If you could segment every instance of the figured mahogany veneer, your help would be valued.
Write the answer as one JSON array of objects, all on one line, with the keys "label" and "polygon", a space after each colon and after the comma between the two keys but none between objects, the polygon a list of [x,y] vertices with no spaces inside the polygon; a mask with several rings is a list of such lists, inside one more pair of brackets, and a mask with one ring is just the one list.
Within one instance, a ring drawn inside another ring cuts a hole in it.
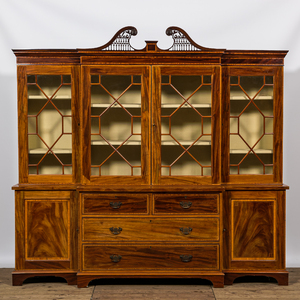
[{"label": "figured mahogany veneer", "polygon": [[242,276],[272,276],[281,284],[288,284],[288,274],[285,269],[285,192],[288,187],[282,183],[283,155],[283,67],[286,51],[229,50],[208,48],[195,43],[185,31],[177,27],[169,27],[166,33],[174,43],[167,49],[160,49],[155,41],[147,41],[143,49],[134,49],[129,40],[138,33],[133,26],[121,28],[108,43],[100,47],[87,49],[15,50],[18,68],[19,183],[13,187],[15,191],[16,223],[16,266],[13,275],[13,285],[21,285],[26,278],[38,276],[59,276],[80,287],[86,287],[91,280],[101,278],[200,278],[210,280],[215,287],[222,287]]},{"label": "figured mahogany veneer", "polygon": [[[121,246],[113,246],[83,245],[83,271],[114,270],[126,270],[130,271],[135,270],[170,270],[179,270],[186,269],[192,271],[214,270],[215,271],[220,269],[218,265],[219,249],[218,245],[201,245],[189,246],[191,245],[177,246],[154,245],[140,246],[141,245],[133,246],[125,244]],[[115,262],[112,255],[119,256]]]}]

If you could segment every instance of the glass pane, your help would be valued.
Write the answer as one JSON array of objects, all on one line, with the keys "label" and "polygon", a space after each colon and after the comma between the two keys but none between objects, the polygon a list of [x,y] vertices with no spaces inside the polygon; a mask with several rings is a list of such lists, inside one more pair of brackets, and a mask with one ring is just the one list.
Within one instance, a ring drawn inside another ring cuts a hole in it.
[{"label": "glass pane", "polygon": [[49,175],[72,174],[72,123],[71,100],[71,75],[28,75],[27,79],[28,87],[28,142],[29,164],[29,174],[47,174]]},{"label": "glass pane", "polygon": [[211,75],[185,76],[178,76],[174,75],[168,76],[162,75],[161,96],[161,173],[162,176],[179,176],[184,175],[211,176],[211,80]]},{"label": "glass pane", "polygon": [[231,76],[230,81],[230,174],[272,174],[273,170],[273,76]]},{"label": "glass pane", "polygon": [[92,105],[91,116],[91,176],[119,175],[128,176],[141,176],[141,135],[142,131],[141,124],[141,76],[137,75],[128,75],[124,76],[114,75],[92,75],[91,98]]}]

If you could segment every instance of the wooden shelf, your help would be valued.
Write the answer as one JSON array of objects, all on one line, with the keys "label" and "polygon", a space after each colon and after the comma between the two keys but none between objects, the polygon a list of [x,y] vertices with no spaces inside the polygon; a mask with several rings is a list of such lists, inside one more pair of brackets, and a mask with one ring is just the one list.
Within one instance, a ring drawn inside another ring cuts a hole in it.
[{"label": "wooden shelf", "polygon": [[[247,154],[249,151],[249,149],[231,149],[230,152],[230,154]],[[273,150],[267,149],[257,149],[253,151],[257,154],[273,154]],[[252,151],[251,153],[253,154]]]},{"label": "wooden shelf", "polygon": [[[273,100],[273,96],[259,96],[254,99],[255,101],[262,100]],[[248,97],[247,99],[246,95],[245,97],[238,96],[237,96],[230,97],[230,100],[246,100],[250,101]]]},{"label": "wooden shelf", "polygon": [[[193,104],[191,105],[195,108],[211,108],[211,104],[207,103],[203,104]],[[104,104],[92,103],[91,106],[93,108],[106,108],[112,104]],[[128,108],[141,108],[141,105],[139,104],[123,104],[121,103],[123,107]],[[163,104],[162,103],[161,108],[178,108],[180,104]],[[181,108],[192,108],[189,104],[185,103]],[[122,107],[118,104],[115,104],[111,107],[114,108],[120,108]]]},{"label": "wooden shelf", "polygon": [[[161,144],[163,146],[174,146],[178,145],[178,143],[170,140],[171,141],[162,141]],[[195,143],[195,145],[200,146],[206,146],[211,145],[211,141],[199,141]],[[107,145],[109,145],[104,141],[92,141],[91,144],[92,146]],[[124,144],[124,145],[128,146],[141,145],[141,142],[139,141],[129,141]],[[187,146],[191,145],[194,141],[179,141],[183,146]],[[123,141],[108,141],[113,145],[118,145],[122,144]]]},{"label": "wooden shelf", "polygon": [[[36,149],[31,149],[29,150],[29,154],[45,154],[48,150],[49,149],[41,148],[34,148]],[[53,152],[56,154],[72,154],[72,149],[53,149]],[[51,153],[52,152],[48,153],[51,154]]]},{"label": "wooden shelf", "polygon": [[[45,97],[47,96],[41,95],[30,95],[29,94],[28,99],[35,100],[49,100]],[[59,96],[55,96],[50,100],[71,100],[71,96],[65,95],[57,95]],[[49,98],[51,98],[50,96]]]}]

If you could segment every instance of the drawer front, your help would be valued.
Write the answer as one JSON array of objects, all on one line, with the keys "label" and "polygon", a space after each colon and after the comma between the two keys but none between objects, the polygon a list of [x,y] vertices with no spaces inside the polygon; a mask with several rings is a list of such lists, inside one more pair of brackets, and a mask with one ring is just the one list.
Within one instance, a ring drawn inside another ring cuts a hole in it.
[{"label": "drawer front", "polygon": [[166,218],[162,219],[136,218],[127,219],[115,218],[83,218],[82,230],[83,234],[83,241],[120,241],[124,240],[163,241],[219,241],[219,218],[186,218],[170,219]]},{"label": "drawer front", "polygon": [[148,200],[149,196],[146,194],[123,194],[119,195],[113,194],[82,194],[82,214],[99,214],[104,215],[133,214],[148,214]]},{"label": "drawer front", "polygon": [[157,214],[210,214],[219,214],[219,195],[217,194],[170,194],[166,195],[158,194],[154,196],[154,213]]},{"label": "drawer front", "polygon": [[149,245],[148,246],[142,245],[137,246],[129,245],[124,245],[120,246],[114,245],[109,246],[93,245],[83,245],[83,271],[114,270],[119,270],[121,269],[128,270],[163,269],[161,270],[175,269],[180,270],[184,269],[197,270],[219,270],[219,245],[201,245],[193,246],[189,245],[179,246]]}]

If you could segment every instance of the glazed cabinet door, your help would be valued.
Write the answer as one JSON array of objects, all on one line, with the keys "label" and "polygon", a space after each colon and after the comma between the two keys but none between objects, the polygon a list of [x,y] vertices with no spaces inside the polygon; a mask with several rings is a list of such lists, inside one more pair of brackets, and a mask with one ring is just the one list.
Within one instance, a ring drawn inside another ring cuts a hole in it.
[{"label": "glazed cabinet door", "polygon": [[75,182],[79,170],[77,165],[78,161],[76,158],[79,148],[79,132],[78,128],[79,118],[78,99],[79,71],[78,67],[58,66],[18,66],[18,100],[19,122],[19,169],[20,183],[34,183],[61,182],[66,183]]},{"label": "glazed cabinet door", "polygon": [[219,120],[220,88],[220,68],[207,66],[199,67],[190,66],[178,67],[158,66],[153,68],[153,77],[152,82],[153,94],[152,145],[153,161],[152,165],[153,173],[153,184],[203,184],[218,183],[220,179],[219,154],[219,135],[220,127]]},{"label": "glazed cabinet door", "polygon": [[131,184],[149,184],[150,177],[149,164],[150,155],[149,152],[149,131],[150,103],[149,88],[150,82],[149,75],[150,71],[149,67],[139,66],[127,67],[129,66],[84,66],[82,69],[83,79],[82,83],[83,97],[83,176],[82,180],[84,183]]},{"label": "glazed cabinet door", "polygon": [[223,146],[224,160],[223,177],[224,181],[235,182],[282,182],[282,161],[283,93],[283,71],[282,67],[241,68],[233,67],[229,67],[224,70],[223,95],[224,93],[223,112],[224,119],[223,134]]},{"label": "glazed cabinet door", "polygon": [[36,270],[51,269],[55,270],[62,269],[68,270],[77,268],[76,249],[76,228],[77,218],[74,192],[66,191],[16,191],[16,206],[17,210],[16,217],[16,270],[22,270],[27,269]]},{"label": "glazed cabinet door", "polygon": [[285,191],[234,191],[226,193],[225,202],[224,206],[227,216],[224,220],[224,252],[225,265],[224,269],[231,270],[266,270],[270,269],[281,270],[285,270]]}]

